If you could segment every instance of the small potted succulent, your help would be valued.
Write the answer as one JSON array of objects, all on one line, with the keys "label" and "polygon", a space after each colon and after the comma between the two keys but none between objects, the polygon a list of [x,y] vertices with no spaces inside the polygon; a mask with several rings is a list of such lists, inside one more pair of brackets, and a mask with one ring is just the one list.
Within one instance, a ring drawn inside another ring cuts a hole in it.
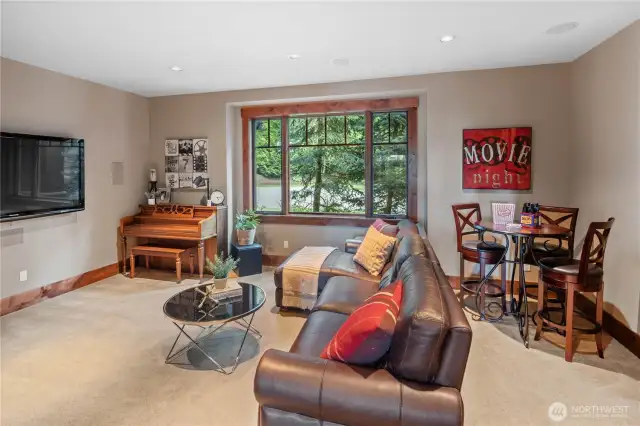
[{"label": "small potted succulent", "polygon": [[258,215],[254,210],[249,209],[244,212],[236,214],[236,224],[235,224],[238,243],[241,246],[254,244],[256,229],[260,221]]},{"label": "small potted succulent", "polygon": [[206,258],[206,268],[214,277],[214,284],[216,289],[222,289],[226,288],[227,279],[231,271],[237,267],[239,260],[229,256],[225,258],[223,251],[220,256],[215,255],[215,259],[213,262]]},{"label": "small potted succulent", "polygon": [[156,203],[156,193],[153,191],[144,192],[148,202],[148,205],[155,205]]}]

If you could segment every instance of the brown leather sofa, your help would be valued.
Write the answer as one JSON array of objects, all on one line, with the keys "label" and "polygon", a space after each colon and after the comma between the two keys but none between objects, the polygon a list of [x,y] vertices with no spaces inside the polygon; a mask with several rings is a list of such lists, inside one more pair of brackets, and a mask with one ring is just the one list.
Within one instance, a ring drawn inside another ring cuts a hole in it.
[{"label": "brown leather sofa", "polygon": [[[345,252],[336,250],[329,255],[322,264],[318,280],[318,292],[321,293],[330,278],[342,276],[355,278],[373,283],[378,284],[383,280],[387,272],[393,263],[394,256],[387,264],[379,276],[373,276],[360,265],[356,263],[353,259],[358,247],[362,241],[362,237],[357,237],[353,239],[348,239],[345,244]],[[282,307],[282,277],[284,265],[289,258],[295,254],[295,252],[274,270],[274,277],[276,288],[276,307]],[[397,237],[401,240],[404,236],[413,235],[420,235],[417,226],[412,222],[408,220],[403,220],[398,223],[399,230]],[[425,251],[421,244],[417,253]],[[408,246],[409,253],[413,253]]]},{"label": "brown leather sofa", "polygon": [[315,306],[289,352],[271,349],[265,352],[257,368],[254,389],[259,406],[259,426],[339,426],[366,426],[463,425],[463,406],[460,391],[471,343],[472,334],[469,324],[429,243],[413,233],[403,235],[382,279],[384,285],[399,278],[403,280],[403,297],[400,315],[388,355],[383,363],[374,367],[359,367],[319,358],[319,354],[351,313],[367,298],[379,290],[380,281],[336,275],[327,279]]}]

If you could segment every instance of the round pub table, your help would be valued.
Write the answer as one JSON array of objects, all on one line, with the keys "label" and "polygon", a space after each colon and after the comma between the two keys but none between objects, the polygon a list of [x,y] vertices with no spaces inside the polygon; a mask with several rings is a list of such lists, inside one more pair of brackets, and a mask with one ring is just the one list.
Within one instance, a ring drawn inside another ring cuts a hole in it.
[{"label": "round pub table", "polygon": [[[491,321],[499,320],[505,315],[513,315],[517,320],[519,331],[525,347],[529,348],[529,314],[527,298],[524,262],[529,253],[537,265],[538,263],[532,248],[534,239],[539,238],[558,239],[557,245],[543,245],[550,252],[562,246],[561,240],[572,234],[570,230],[556,225],[544,224],[539,227],[517,227],[494,223],[488,220],[474,222],[474,228],[479,231],[480,235],[484,241],[484,232],[505,235],[505,256],[502,260],[513,265],[510,289],[512,295],[508,312],[504,311],[505,307],[496,302],[490,302],[487,307],[478,305],[480,295],[484,290],[483,286],[488,285],[489,279],[499,265],[494,265],[482,280],[476,296],[476,302],[481,318]],[[515,265],[519,265],[519,283],[517,297],[514,293],[515,271]],[[507,259],[511,238],[516,243],[513,260]],[[500,311],[497,316],[489,317],[486,313],[486,308],[493,308],[496,305]]]}]

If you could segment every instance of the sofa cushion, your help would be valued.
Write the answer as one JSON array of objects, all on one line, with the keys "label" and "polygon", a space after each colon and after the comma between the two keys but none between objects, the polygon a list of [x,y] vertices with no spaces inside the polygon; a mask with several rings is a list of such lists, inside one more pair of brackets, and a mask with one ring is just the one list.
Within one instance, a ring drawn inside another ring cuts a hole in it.
[{"label": "sofa cushion", "polygon": [[363,304],[366,299],[374,294],[378,291],[378,284],[374,282],[347,277],[332,277],[327,283],[323,291],[318,298],[313,310],[317,310],[335,312],[349,315],[356,309]]},{"label": "sofa cushion", "polygon": [[366,300],[364,304],[354,311],[342,325],[333,338],[320,354],[321,358],[333,360],[355,365],[375,365],[389,350],[400,309],[402,297],[402,281],[396,281],[395,283],[376,293]]},{"label": "sofa cushion", "polygon": [[397,224],[398,232],[397,236],[398,238],[410,235],[419,235],[419,231],[416,224],[412,221],[408,219],[403,219]]},{"label": "sofa cushion", "polygon": [[435,272],[433,263],[422,256],[412,256],[402,264],[397,278],[404,283],[401,311],[395,331],[389,355],[388,368],[398,377],[426,383],[432,382],[439,369],[443,344],[450,327],[450,320],[448,310]]},{"label": "sofa cushion", "polygon": [[375,276],[380,275],[384,267],[388,262],[392,252],[396,243],[396,238],[388,236],[371,226],[368,230],[362,243],[354,256],[354,261],[362,266],[370,273]]},{"label": "sofa cushion", "polygon": [[381,219],[376,219],[371,226],[380,232],[387,236],[396,237],[399,229],[396,225],[392,225],[387,223]]},{"label": "sofa cushion", "polygon": [[309,356],[318,357],[323,350],[336,333],[343,323],[347,320],[348,316],[343,314],[325,311],[317,311],[311,313],[290,349],[290,352]]},{"label": "sofa cushion", "polygon": [[373,276],[364,268],[354,261],[354,254],[346,253],[339,251],[334,251],[327,259],[321,268],[320,275],[321,280],[324,281],[322,288],[319,287],[319,291],[323,290],[324,286],[329,278],[336,276],[346,276],[378,283],[380,280],[380,276]]},{"label": "sofa cushion", "polygon": [[383,288],[396,280],[401,267],[406,260],[411,256],[421,256],[426,257],[426,250],[422,240],[419,235],[414,234],[410,234],[402,238],[398,243],[397,243],[390,262],[390,269],[384,273],[381,279],[379,288]]}]

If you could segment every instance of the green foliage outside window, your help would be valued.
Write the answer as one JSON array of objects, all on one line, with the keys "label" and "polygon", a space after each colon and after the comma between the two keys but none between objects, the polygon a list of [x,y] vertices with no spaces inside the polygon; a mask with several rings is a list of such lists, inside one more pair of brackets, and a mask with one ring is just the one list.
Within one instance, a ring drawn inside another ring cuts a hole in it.
[{"label": "green foliage outside window", "polygon": [[[290,209],[292,213],[312,212],[365,214],[365,114],[288,117],[288,133],[289,185]],[[406,112],[373,113],[373,213],[379,215],[407,215],[407,139],[408,129]],[[254,119],[255,164],[257,204],[266,206],[266,210],[281,211],[280,188],[282,176],[281,131],[283,122],[279,119]]]}]

